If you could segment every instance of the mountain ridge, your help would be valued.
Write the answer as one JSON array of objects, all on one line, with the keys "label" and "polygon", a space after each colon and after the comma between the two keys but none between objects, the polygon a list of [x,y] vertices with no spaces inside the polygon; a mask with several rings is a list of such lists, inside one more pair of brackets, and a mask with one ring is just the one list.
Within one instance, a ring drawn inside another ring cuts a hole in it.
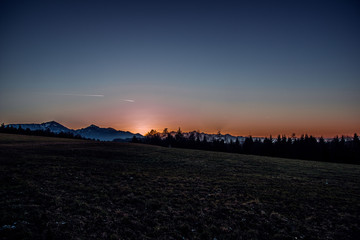
[{"label": "mountain ridge", "polygon": [[97,139],[103,141],[112,141],[115,139],[129,140],[134,136],[140,138],[144,137],[138,133],[132,133],[128,131],[117,130],[113,128],[102,128],[97,126],[93,124],[87,127],[78,129],[72,129],[68,128],[61,124],[55,121],[50,121],[48,122],[44,122],[40,124],[38,123],[14,124],[7,124],[6,126],[17,128],[29,129],[32,131],[41,130],[43,131],[50,130],[51,132],[58,133],[62,132],[67,133],[71,133],[75,135],[79,135],[84,138]]},{"label": "mountain ridge", "polygon": [[[63,132],[67,133],[71,133],[75,135],[80,135],[81,137],[93,139],[98,139],[102,141],[130,141],[134,136],[138,138],[143,138],[144,136],[138,133],[133,133],[129,131],[116,130],[116,129],[110,127],[104,128],[98,126],[94,124],[92,124],[86,127],[77,129],[72,129],[68,128],[61,124],[55,121],[50,121],[48,122],[44,122],[40,124],[36,123],[18,124],[8,124],[5,126],[11,126],[17,128],[22,127],[20,128],[26,129],[28,128],[33,131],[39,130],[46,131],[48,128],[51,132],[58,133]],[[230,134],[216,134],[201,132],[192,131],[188,132],[181,132],[185,138],[189,138],[192,133],[202,141],[206,138],[207,141],[222,140],[226,143],[235,142],[237,138],[241,144],[245,141],[246,137],[242,136],[234,136]],[[170,133],[174,138],[177,131],[171,131]],[[160,133],[162,138],[166,137],[166,134]]]}]

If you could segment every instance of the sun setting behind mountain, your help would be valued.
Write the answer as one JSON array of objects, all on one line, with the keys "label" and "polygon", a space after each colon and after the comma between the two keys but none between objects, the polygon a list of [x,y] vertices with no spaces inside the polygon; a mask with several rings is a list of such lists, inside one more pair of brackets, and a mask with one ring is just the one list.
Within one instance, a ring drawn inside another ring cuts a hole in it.
[{"label": "sun setting behind mountain", "polygon": [[358,239],[360,226],[360,119],[360,1],[322,0],[233,1],[191,0],[174,1],[54,0],[1,0],[0,9],[0,239],[211,239]]},{"label": "sun setting behind mountain", "polygon": [[0,121],[6,123],[42,122],[47,119],[54,119],[72,128],[77,128],[92,124],[111,127],[144,134],[152,129],[181,128],[187,131],[199,130],[210,133],[220,131],[235,135],[247,135],[264,136],[283,134],[311,134],[316,136],[333,137],[337,135],[351,135],[359,130],[359,73],[358,68],[360,35],[356,3],[328,3],[327,7],[315,2],[273,4],[265,2],[257,4],[244,2],[224,4],[214,2],[183,4],[141,2],[138,6],[134,3],[123,4],[110,2],[102,4],[95,1],[84,3],[56,2],[37,4],[25,1],[16,3],[4,1],[1,8],[2,24],[0,77],[1,81]]}]

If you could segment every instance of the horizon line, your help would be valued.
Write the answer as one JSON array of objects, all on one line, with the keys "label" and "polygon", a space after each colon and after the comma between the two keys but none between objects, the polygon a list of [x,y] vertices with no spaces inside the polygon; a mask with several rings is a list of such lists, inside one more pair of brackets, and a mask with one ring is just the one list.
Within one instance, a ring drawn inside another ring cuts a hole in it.
[{"label": "horizon line", "polygon": [[[54,120],[50,120],[52,121],[47,121],[40,123],[6,123],[8,124],[3,123],[5,126],[10,125],[17,125],[38,124],[42,124],[46,123],[55,122],[71,130],[78,130],[80,129],[89,127],[93,125],[98,127],[101,128],[111,128],[118,131],[122,131],[129,132],[134,133],[129,130],[125,130],[117,129],[113,127],[109,126],[105,127],[96,125],[97,124],[91,124],[87,126],[78,128],[71,128],[67,127],[60,123]],[[281,138],[284,136],[287,138],[293,138],[292,134],[286,135],[288,134],[272,134],[260,136],[253,135],[249,134],[245,135],[239,135],[228,133],[221,133],[222,136],[229,135],[233,137],[239,137],[246,138],[251,136],[253,138],[268,138],[272,137],[274,139],[278,138],[279,135]],[[358,134],[355,130],[355,132],[349,135],[350,134],[338,134],[334,135],[331,137],[324,137],[324,135],[320,135],[320,136],[307,133],[295,134],[294,138],[301,138],[301,136],[311,136],[315,138],[321,138],[327,139],[339,137],[344,137],[348,138],[354,136],[354,134]],[[182,133],[184,133],[199,132],[200,134],[217,135],[218,133],[202,131],[198,130],[192,130],[187,131],[182,131]],[[143,134],[139,132],[133,131],[137,133],[133,134],[139,134],[143,136],[144,136],[152,130],[154,130],[161,134],[164,132],[160,132],[157,130],[153,128],[152,128]],[[170,134],[172,132],[177,132],[177,130],[169,130]]]}]

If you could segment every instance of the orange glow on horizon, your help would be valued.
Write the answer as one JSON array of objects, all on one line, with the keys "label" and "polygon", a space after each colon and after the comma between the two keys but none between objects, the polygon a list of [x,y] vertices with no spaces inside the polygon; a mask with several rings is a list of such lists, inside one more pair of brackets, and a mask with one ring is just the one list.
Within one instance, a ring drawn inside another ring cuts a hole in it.
[{"label": "orange glow on horizon", "polygon": [[120,126],[116,128],[118,130],[129,131],[133,133],[139,133],[144,135],[153,129],[159,132],[163,132],[166,127],[170,131],[177,131],[179,127],[184,132],[200,131],[209,134],[217,134],[219,130],[223,134],[229,134],[233,136],[241,136],[245,137],[250,135],[256,137],[270,137],[268,136],[276,137],[279,135],[285,135],[288,137],[295,133],[296,138],[306,134],[318,137],[331,138],[337,136],[353,136],[355,132],[359,134],[360,131],[353,131],[349,129],[340,130],[328,129],[303,129],[299,128],[291,130],[286,130],[282,131],[279,129],[272,129],[261,128],[257,130],[231,129],[225,129],[221,130],[215,129],[195,128],[178,126],[176,127],[167,127],[165,124],[163,128],[161,125],[155,125],[145,124],[127,128],[124,128]]},{"label": "orange glow on horizon", "polygon": [[[271,135],[273,138],[279,135],[285,135],[288,137],[295,133],[296,137],[300,137],[303,133],[317,137],[332,138],[336,136],[348,136],[352,137],[356,132],[360,136],[360,127],[355,124],[343,126],[342,128],[336,128],[331,124],[312,124],[315,126],[311,128],[303,124],[293,128],[290,124],[286,126],[286,124],[269,124],[269,126],[263,125],[259,123],[254,124],[254,123],[242,124],[242,128],[235,126],[229,126],[222,128],[218,128],[215,126],[210,124],[201,126],[192,123],[182,124],[175,124],[172,122],[163,122],[152,120],[141,120],[129,122],[122,122],[122,124],[114,122],[91,121],[83,123],[84,122],[75,122],[56,119],[54,120],[68,128],[75,129],[85,128],[92,124],[96,125],[103,128],[112,128],[123,131],[127,131],[144,135],[153,129],[162,132],[166,128],[170,131],[177,131],[180,126],[182,132],[200,131],[209,134],[217,134],[219,130],[223,134],[229,134],[233,136],[241,136],[245,137],[250,135],[254,137],[268,137]],[[45,121],[30,121],[36,123],[47,122]],[[10,122],[13,123],[25,123],[23,122]],[[51,121],[52,119],[47,120]]]},{"label": "orange glow on horizon", "polygon": [[76,104],[64,105],[62,111],[54,110],[53,112],[47,111],[34,115],[30,118],[25,114],[6,119],[5,123],[39,123],[54,120],[71,129],[78,129],[87,127],[92,124],[105,128],[111,127],[117,130],[128,131],[144,135],[152,129],[162,132],[166,127],[170,131],[176,131],[180,127],[183,132],[198,131],[210,134],[215,134],[219,131],[223,134],[230,134],[234,136],[245,136],[264,137],[282,135],[291,136],[294,132],[298,137],[304,134],[320,137],[331,138],[337,135],[352,136],[355,132],[360,135],[359,112],[351,111],[335,106],[329,109],[316,107],[312,108],[303,107],[294,109],[292,106],[284,105],[235,102],[226,104],[214,101],[205,101],[173,98],[169,99],[145,98],[137,97],[135,102],[131,103],[109,99],[109,102],[95,102],[85,107]]}]

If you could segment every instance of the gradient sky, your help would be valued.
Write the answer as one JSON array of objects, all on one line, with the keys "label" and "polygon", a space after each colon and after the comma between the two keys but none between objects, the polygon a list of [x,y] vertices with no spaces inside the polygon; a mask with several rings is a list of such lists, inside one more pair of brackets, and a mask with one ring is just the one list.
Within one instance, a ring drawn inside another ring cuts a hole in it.
[{"label": "gradient sky", "polygon": [[184,131],[197,130],[213,133],[219,131],[236,135],[264,136],[281,134],[302,133],[331,137],[337,134],[351,135],[360,132],[360,6],[359,1],[197,1],[33,1],[2,0],[0,6],[0,123],[38,123],[55,120],[71,128],[79,128],[92,124],[145,134],[152,128],[160,130],[166,127],[173,130],[180,126]]}]

